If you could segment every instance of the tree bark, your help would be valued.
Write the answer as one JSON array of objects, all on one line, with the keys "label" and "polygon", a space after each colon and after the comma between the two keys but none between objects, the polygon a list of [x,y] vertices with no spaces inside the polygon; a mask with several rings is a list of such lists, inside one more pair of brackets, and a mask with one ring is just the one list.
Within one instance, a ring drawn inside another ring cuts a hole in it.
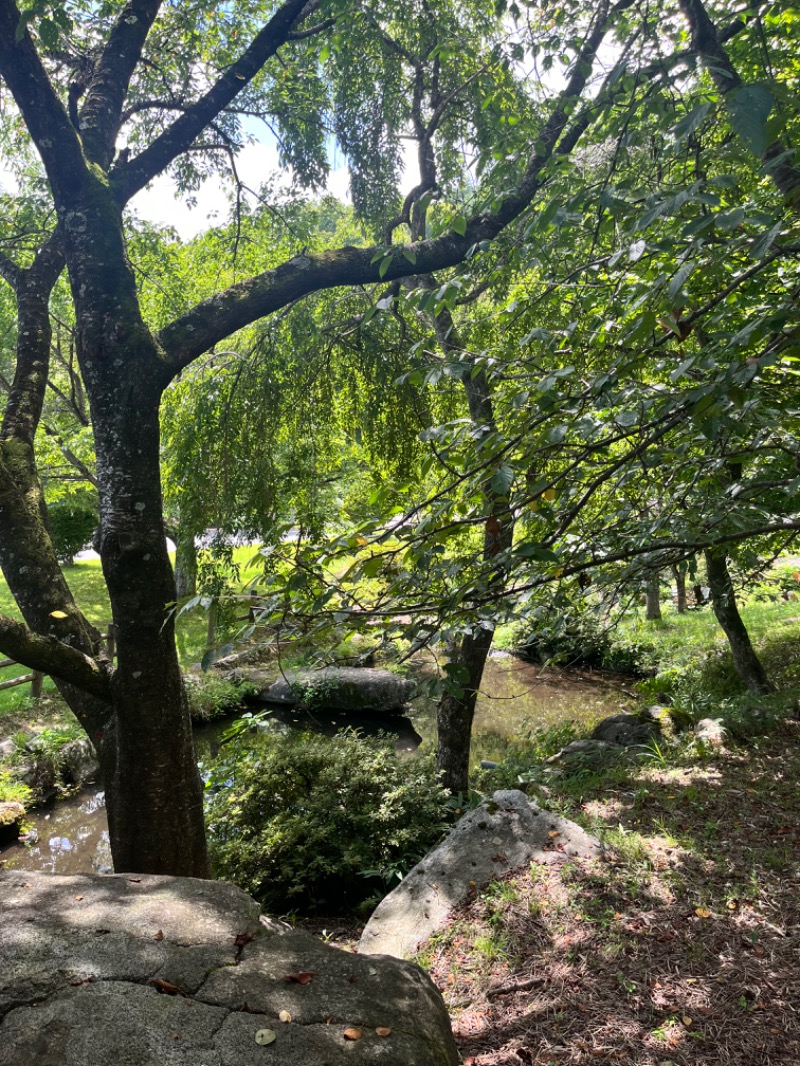
[{"label": "tree bark", "polygon": [[686,572],[676,565],[673,569],[673,574],[676,586],[676,594],[677,610],[679,614],[686,613],[688,606]]},{"label": "tree bark", "polygon": [[194,533],[182,524],[178,528],[175,539],[176,547],[174,572],[175,576],[176,594],[179,601],[195,595],[197,588],[197,552]]},{"label": "tree bark", "polygon": [[716,617],[728,640],[735,668],[739,676],[749,690],[762,695],[774,690],[764,669],[753,648],[746,628],[739,614],[726,555],[723,550],[706,550],[705,556],[712,607]]},{"label": "tree bark", "polygon": [[451,656],[451,663],[456,663],[467,671],[468,679],[460,683],[461,693],[446,692],[440,699],[437,708],[437,766],[442,776],[442,783],[454,794],[465,794],[469,788],[469,768],[471,744],[471,732],[478,693],[486,661],[491,647],[493,636],[492,630],[482,628],[463,636]]},{"label": "tree bark", "polygon": [[90,170],[68,212],[60,208],[65,253],[76,313],[76,349],[89,400],[94,428],[100,515],[100,554],[117,637],[117,664],[112,681],[115,750],[112,771],[104,781],[109,797],[110,840],[115,869],[203,877],[209,874],[203,815],[202,789],[195,758],[190,717],[177,656],[171,607],[177,596],[166,542],[160,479],[159,398],[170,379],[164,357],[141,316],[132,269],[126,258],[120,210],[104,177]]},{"label": "tree bark", "polygon": [[660,620],[662,617],[660,601],[660,582],[659,573],[655,572],[648,577],[646,588],[646,621],[653,621]]}]

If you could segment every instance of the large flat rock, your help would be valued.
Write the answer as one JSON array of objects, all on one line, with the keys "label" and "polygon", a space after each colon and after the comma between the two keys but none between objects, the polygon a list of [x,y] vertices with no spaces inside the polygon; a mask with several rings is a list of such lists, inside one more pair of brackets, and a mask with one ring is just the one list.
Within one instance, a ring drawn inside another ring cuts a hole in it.
[{"label": "large flat rock", "polygon": [[422,942],[445,924],[450,913],[473,889],[533,861],[543,863],[560,862],[569,858],[594,859],[601,857],[604,849],[600,841],[572,822],[537,807],[520,790],[502,790],[460,819],[450,834],[411,871],[396,889],[383,899],[371,916],[359,943],[360,953],[383,953],[402,958],[410,957]]},{"label": "large flat rock", "polygon": [[[392,958],[362,957],[336,949],[300,931],[271,931],[260,922],[258,905],[241,890],[224,882],[132,875],[61,877],[0,871],[0,1066],[277,1066],[373,1066],[455,1066],[458,1059],[442,997],[419,968]],[[266,1029],[276,1034],[272,1043],[260,1044],[255,1035]],[[344,1037],[348,1028],[362,1031],[356,1041]],[[291,1021],[279,1020],[288,1011]]]},{"label": "large flat rock", "polygon": [[260,692],[260,698],[270,702],[291,705],[305,702],[309,706],[348,711],[375,711],[400,712],[413,695],[415,687],[413,682],[385,670],[361,667],[326,667],[318,670],[291,671]]}]

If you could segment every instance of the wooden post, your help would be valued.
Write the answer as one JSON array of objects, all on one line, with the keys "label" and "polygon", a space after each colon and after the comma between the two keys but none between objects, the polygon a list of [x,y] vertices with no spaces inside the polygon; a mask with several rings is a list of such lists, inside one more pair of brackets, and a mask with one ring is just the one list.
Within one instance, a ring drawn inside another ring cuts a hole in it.
[{"label": "wooden post", "polygon": [[44,675],[41,671],[34,671],[31,676],[31,697],[36,700],[41,699]]}]

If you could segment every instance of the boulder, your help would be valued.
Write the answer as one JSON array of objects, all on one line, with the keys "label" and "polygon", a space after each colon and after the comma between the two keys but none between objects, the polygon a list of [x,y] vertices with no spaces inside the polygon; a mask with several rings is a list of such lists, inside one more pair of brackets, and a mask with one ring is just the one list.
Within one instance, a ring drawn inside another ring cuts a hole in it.
[{"label": "boulder", "polygon": [[[60,877],[44,874],[0,872],[0,907],[5,918],[0,928],[0,1066],[201,1066],[374,1066],[456,1066],[458,1056],[441,996],[421,969],[395,959],[360,957],[325,944],[303,932],[260,923],[258,904],[232,884],[183,878],[129,875]],[[362,1036],[348,1040],[344,1031],[358,1029]]]},{"label": "boulder", "polygon": [[99,773],[99,762],[93,746],[86,736],[67,743],[59,752],[59,760],[62,776],[67,783],[77,786],[82,786],[98,779]]},{"label": "boulder", "polygon": [[661,734],[661,730],[658,720],[650,715],[642,716],[626,713],[622,713],[602,720],[591,733],[592,739],[627,747],[646,745]]},{"label": "boulder", "polygon": [[580,739],[571,742],[554,755],[546,760],[549,765],[565,766],[565,768],[602,765],[612,762],[622,754],[624,750],[621,745],[598,740],[586,739]]},{"label": "boulder", "polygon": [[594,859],[603,855],[603,844],[575,824],[536,806],[520,790],[502,790],[462,817],[443,842],[430,852],[377,907],[366,926],[359,944],[359,953],[384,953],[403,958],[413,954],[420,943],[444,925],[451,911],[476,887],[532,862],[545,863],[560,862],[569,858]]},{"label": "boulder", "polygon": [[310,708],[317,707],[356,712],[374,710],[397,712],[402,710],[414,693],[414,682],[385,670],[362,667],[328,667],[318,670],[289,672],[260,693],[260,699],[286,705],[304,704]]},{"label": "boulder", "polygon": [[716,747],[723,747],[728,739],[728,734],[721,718],[705,718],[698,722],[694,728],[695,739],[701,741],[709,746]]},{"label": "boulder", "polygon": [[17,801],[0,802],[0,845],[15,841],[20,836],[20,826],[25,814],[25,807]]}]

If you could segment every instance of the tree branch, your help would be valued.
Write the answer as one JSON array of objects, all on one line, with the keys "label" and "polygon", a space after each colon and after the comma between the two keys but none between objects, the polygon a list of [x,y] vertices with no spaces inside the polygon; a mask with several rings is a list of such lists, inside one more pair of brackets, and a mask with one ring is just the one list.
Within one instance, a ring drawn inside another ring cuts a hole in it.
[{"label": "tree branch", "polygon": [[207,93],[203,96],[137,157],[112,171],[118,201],[123,204],[161,172],[179,155],[188,149],[199,135],[257,75],[266,63],[288,39],[295,25],[308,9],[305,0],[286,0],[236,62],[231,65]]},{"label": "tree branch", "polygon": [[19,12],[13,0],[0,0],[0,74],[8,86],[20,111],[43,162],[57,203],[61,205],[71,201],[83,183],[86,167],[79,138],[43,67],[27,29],[17,41],[16,34],[20,19]]},{"label": "tree branch", "polygon": [[[731,94],[744,86],[741,78],[722,43],[721,37],[707,12],[702,0],[677,0],[690,28],[693,52],[697,55],[723,97],[725,108],[731,110]],[[765,169],[776,186],[797,214],[800,210],[800,169],[789,160],[792,154],[780,140],[774,139],[761,154]]]},{"label": "tree branch", "polygon": [[89,88],[80,112],[80,130],[87,157],[106,169],[112,160],[123,107],[131,77],[140,59],[145,41],[161,6],[161,0],[129,0],[121,12],[90,78]]},{"label": "tree branch", "polygon": [[110,671],[88,656],[51,636],[45,636],[34,633],[25,626],[5,616],[0,615],[0,651],[27,667],[58,678],[107,702],[111,696]]}]

